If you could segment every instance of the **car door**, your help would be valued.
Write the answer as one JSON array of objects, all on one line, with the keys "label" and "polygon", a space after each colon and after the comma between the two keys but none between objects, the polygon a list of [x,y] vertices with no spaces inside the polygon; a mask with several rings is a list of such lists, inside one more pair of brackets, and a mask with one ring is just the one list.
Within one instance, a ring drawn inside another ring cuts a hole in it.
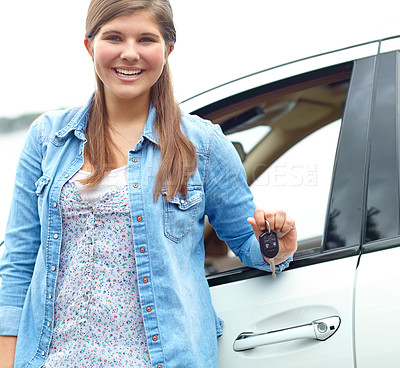
[{"label": "car door", "polygon": [[[300,98],[296,100],[297,119],[291,119],[287,110],[283,119],[278,119],[281,126],[274,132],[274,119],[269,119],[273,134],[270,141],[265,139],[257,143],[252,152],[271,149],[272,162],[291,146],[318,131],[329,120],[335,120],[339,118],[327,101],[311,101],[310,96],[323,95],[325,90],[333,90],[348,83],[340,124],[340,133],[338,138],[327,203],[313,203],[313,196],[292,201],[302,203],[301,221],[312,228],[316,221],[307,207],[324,209],[322,237],[311,238],[299,243],[299,249],[291,266],[274,280],[270,274],[240,266],[236,268],[210,274],[208,278],[214,306],[218,316],[224,320],[223,335],[218,342],[220,367],[262,367],[277,365],[284,367],[354,367],[369,355],[363,349],[370,349],[371,342],[368,325],[361,321],[368,317],[368,310],[360,313],[369,291],[367,274],[372,262],[362,255],[362,250],[366,251],[366,231],[371,217],[367,208],[368,183],[371,164],[370,123],[376,100],[376,81],[380,57],[372,56],[318,70],[299,77],[288,78],[277,84],[248,92],[243,98],[254,98],[265,92],[264,96],[272,99],[284,95],[292,98],[300,93]],[[254,157],[245,158],[247,152],[243,152],[245,169],[249,175],[261,176],[253,170],[263,171],[272,164],[268,160],[257,166],[249,164]],[[287,146],[280,150],[271,147],[285,131],[285,127],[291,127],[289,136],[295,138],[283,140]],[[297,125],[306,125],[301,118],[305,116],[316,121],[296,137]],[[244,111],[236,117],[220,122],[223,128],[226,122],[240,121]],[[213,119],[213,110],[198,111]],[[256,126],[254,115],[251,122],[246,118],[245,124]],[[394,220],[398,237],[398,215]],[[316,157],[324,152],[312,151]],[[225,110],[230,101],[224,100]],[[296,86],[307,92],[303,95]],[[285,190],[290,191],[294,188],[286,186]],[[235,96],[236,104],[241,96]],[[399,312],[398,305],[393,311]],[[316,113],[308,114],[313,109]],[[382,307],[379,312],[385,313]]]}]

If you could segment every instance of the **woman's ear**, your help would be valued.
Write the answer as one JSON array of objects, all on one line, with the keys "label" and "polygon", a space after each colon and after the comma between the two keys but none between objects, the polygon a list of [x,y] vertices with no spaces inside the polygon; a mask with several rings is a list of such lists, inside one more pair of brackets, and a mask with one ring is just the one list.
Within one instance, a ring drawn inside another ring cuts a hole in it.
[{"label": "woman's ear", "polygon": [[85,38],[84,41],[85,48],[86,48],[91,58],[93,59],[93,57],[91,49],[91,43],[88,38]]},{"label": "woman's ear", "polygon": [[166,53],[164,61],[164,65],[166,65],[168,58],[171,53],[174,49],[174,44],[169,44],[171,45],[167,45],[166,49]]}]

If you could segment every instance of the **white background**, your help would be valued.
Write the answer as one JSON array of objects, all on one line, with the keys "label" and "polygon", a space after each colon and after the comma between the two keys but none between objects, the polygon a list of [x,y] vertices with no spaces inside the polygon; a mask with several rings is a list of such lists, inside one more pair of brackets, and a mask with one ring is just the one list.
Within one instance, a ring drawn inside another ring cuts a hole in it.
[{"label": "white background", "polygon": [[[170,58],[177,100],[181,100],[225,82],[278,64],[308,56],[400,33],[399,8],[395,0],[336,0],[331,2],[316,0],[282,0],[278,1],[262,0],[170,0],[174,9],[177,32],[177,44]],[[94,89],[93,69],[83,44],[85,29],[85,19],[89,0],[37,0],[3,1],[0,5],[0,116],[14,116],[30,112],[41,112],[85,103]],[[0,135],[0,161],[2,172],[0,183],[0,241],[3,237],[16,164],[23,138],[23,133]]]},{"label": "white background", "polygon": [[[308,0],[246,0],[171,0],[175,15],[178,40],[170,60],[173,71],[177,99],[181,100],[201,91],[240,76],[288,61],[389,35],[400,34],[399,9],[398,2],[393,0],[338,0],[332,1]],[[83,104],[94,89],[94,83],[91,62],[84,47],[85,19],[89,0],[28,0],[10,1],[2,0],[0,4],[0,84],[0,116],[13,116],[24,112],[41,111]]]}]

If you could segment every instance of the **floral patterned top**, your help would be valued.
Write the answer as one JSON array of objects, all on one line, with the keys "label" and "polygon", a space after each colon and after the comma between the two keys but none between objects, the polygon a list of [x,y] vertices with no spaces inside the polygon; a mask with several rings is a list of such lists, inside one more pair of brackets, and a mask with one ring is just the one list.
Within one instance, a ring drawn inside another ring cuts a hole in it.
[{"label": "floral patterned top", "polygon": [[80,172],[63,187],[61,197],[63,228],[63,234],[59,270],[56,289],[55,319],[50,352],[44,367],[151,367],[138,290],[129,201],[125,167],[114,171],[99,185],[103,190],[95,190],[96,195],[90,197],[90,191],[77,189],[83,186],[76,179],[84,177],[86,173]]}]

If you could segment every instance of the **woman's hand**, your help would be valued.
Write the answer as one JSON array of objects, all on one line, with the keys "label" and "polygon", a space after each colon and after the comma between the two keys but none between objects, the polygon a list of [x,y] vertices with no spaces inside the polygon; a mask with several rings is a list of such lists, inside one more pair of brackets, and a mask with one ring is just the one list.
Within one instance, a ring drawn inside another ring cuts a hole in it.
[{"label": "woman's hand", "polygon": [[275,265],[283,262],[296,252],[297,248],[297,234],[294,219],[287,215],[285,211],[281,210],[276,211],[265,211],[259,208],[254,211],[254,217],[247,218],[247,220],[252,226],[254,233],[257,238],[266,230],[266,220],[268,221],[271,231],[275,231],[277,233],[279,240],[279,252],[275,258]]}]

